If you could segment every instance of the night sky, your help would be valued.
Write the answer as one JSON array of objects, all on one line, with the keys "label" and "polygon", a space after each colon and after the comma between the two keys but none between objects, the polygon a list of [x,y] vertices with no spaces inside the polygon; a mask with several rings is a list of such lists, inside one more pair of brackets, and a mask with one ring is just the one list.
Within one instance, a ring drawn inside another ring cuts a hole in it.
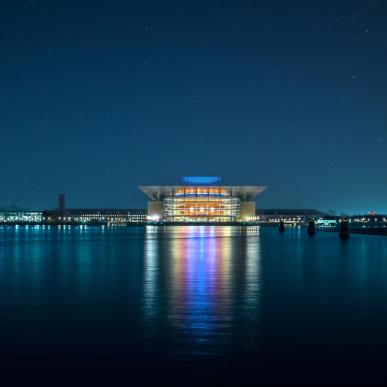
[{"label": "night sky", "polygon": [[42,209],[56,207],[57,193],[66,192],[68,206],[95,207],[146,208],[146,197],[136,188],[140,184],[160,185],[179,184],[181,175],[221,175],[225,184],[267,185],[268,189],[257,199],[257,208],[313,208],[352,213],[371,211],[387,212],[387,1],[333,1],[111,1],[15,1],[1,2],[0,57],[0,205],[16,204],[22,207]]}]

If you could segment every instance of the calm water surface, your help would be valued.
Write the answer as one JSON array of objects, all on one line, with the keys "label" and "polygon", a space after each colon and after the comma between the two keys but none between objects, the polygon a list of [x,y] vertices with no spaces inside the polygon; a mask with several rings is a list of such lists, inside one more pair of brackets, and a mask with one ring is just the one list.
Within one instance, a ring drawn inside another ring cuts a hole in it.
[{"label": "calm water surface", "polygon": [[262,380],[294,380],[301,374],[314,383],[324,377],[331,380],[382,382],[387,358],[387,237],[354,235],[344,243],[333,233],[319,233],[313,238],[308,237],[304,229],[290,229],[282,235],[273,227],[218,227],[212,226],[150,227],[145,228],[53,227],[0,227],[0,345],[1,367],[3,372],[47,373],[119,375],[127,372],[160,375],[181,373],[233,377],[252,376]]}]

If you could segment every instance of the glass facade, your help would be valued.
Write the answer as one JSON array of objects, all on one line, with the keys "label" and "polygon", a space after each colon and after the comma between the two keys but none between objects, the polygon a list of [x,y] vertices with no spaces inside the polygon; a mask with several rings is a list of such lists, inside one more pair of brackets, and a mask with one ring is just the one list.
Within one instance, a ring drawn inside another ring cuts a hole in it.
[{"label": "glass facade", "polygon": [[238,220],[240,206],[240,199],[236,197],[231,197],[230,191],[221,187],[188,187],[177,188],[171,197],[168,197],[163,200],[163,208],[164,218],[166,221],[181,222],[194,221],[192,222],[202,221],[225,222]]},{"label": "glass facade", "polygon": [[[251,221],[255,216],[255,197],[260,193],[265,190],[265,186],[235,186],[200,184],[194,185],[186,185],[144,186],[139,186],[140,190],[148,196],[148,221],[155,222],[189,222],[193,223],[198,222],[212,222],[216,223],[227,222],[242,222]],[[212,181],[213,177],[195,177],[192,182],[196,182],[198,178],[200,182],[207,182]]]}]

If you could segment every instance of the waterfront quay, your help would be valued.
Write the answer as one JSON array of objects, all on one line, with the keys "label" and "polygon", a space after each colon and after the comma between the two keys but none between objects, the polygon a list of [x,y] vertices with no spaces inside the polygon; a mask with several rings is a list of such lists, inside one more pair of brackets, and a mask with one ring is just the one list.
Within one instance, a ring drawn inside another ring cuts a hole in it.
[{"label": "waterfront quay", "polygon": [[[138,221],[137,219],[131,220],[110,220],[106,219],[74,220],[58,220],[52,221],[42,220],[38,220],[22,217],[24,218],[8,220],[1,219],[0,226],[15,227],[109,227],[144,227],[148,226],[161,227],[192,226],[204,226],[227,227],[234,226],[245,227],[260,226],[258,227],[278,228],[280,232],[285,232],[295,228],[308,229],[308,223],[304,221],[298,220],[285,222],[281,221],[264,221],[238,222],[223,222],[219,223],[199,222],[193,222],[189,223],[183,222],[169,222],[157,221],[159,222],[144,220]],[[348,225],[348,232],[356,234],[387,235],[387,224],[358,224],[352,221]],[[316,232],[340,232],[340,221],[331,222],[327,225],[318,220],[316,221],[313,220]]]},{"label": "waterfront quay", "polygon": [[387,235],[387,216],[374,213],[346,216],[337,216],[315,209],[285,209],[281,208],[267,209],[256,209],[255,197],[265,190],[266,186],[235,186],[215,185],[220,182],[220,177],[182,177],[183,185],[161,186],[142,186],[138,188],[148,196],[148,208],[66,208],[66,196],[61,192],[58,196],[57,208],[41,210],[31,210],[14,206],[8,207],[0,207],[0,225],[63,226],[142,226],[150,225],[157,226],[211,225],[222,226],[271,226],[278,227],[281,232],[290,227],[313,227],[313,236],[316,231],[340,231],[343,219],[349,232],[382,235]]}]

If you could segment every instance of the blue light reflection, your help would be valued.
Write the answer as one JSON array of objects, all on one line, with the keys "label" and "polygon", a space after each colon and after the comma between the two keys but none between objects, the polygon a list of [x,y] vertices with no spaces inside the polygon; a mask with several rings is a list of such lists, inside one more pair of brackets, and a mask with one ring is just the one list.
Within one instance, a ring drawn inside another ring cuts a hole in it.
[{"label": "blue light reflection", "polygon": [[[177,346],[191,348],[188,354],[196,359],[198,355],[203,356],[211,356],[220,348],[231,345],[228,341],[230,336],[223,333],[236,329],[237,323],[234,319],[236,309],[240,309],[246,328],[241,334],[241,340],[247,343],[259,333],[260,309],[260,258],[259,227],[249,232],[244,227],[190,226],[160,227],[156,230],[147,230],[145,249],[145,264],[144,315],[148,324],[147,334],[155,334],[155,327],[166,324],[177,334],[172,334],[172,340],[178,340]],[[244,266],[242,275],[232,268],[240,267],[241,261]],[[159,297],[160,294],[168,294],[167,299]]]}]

